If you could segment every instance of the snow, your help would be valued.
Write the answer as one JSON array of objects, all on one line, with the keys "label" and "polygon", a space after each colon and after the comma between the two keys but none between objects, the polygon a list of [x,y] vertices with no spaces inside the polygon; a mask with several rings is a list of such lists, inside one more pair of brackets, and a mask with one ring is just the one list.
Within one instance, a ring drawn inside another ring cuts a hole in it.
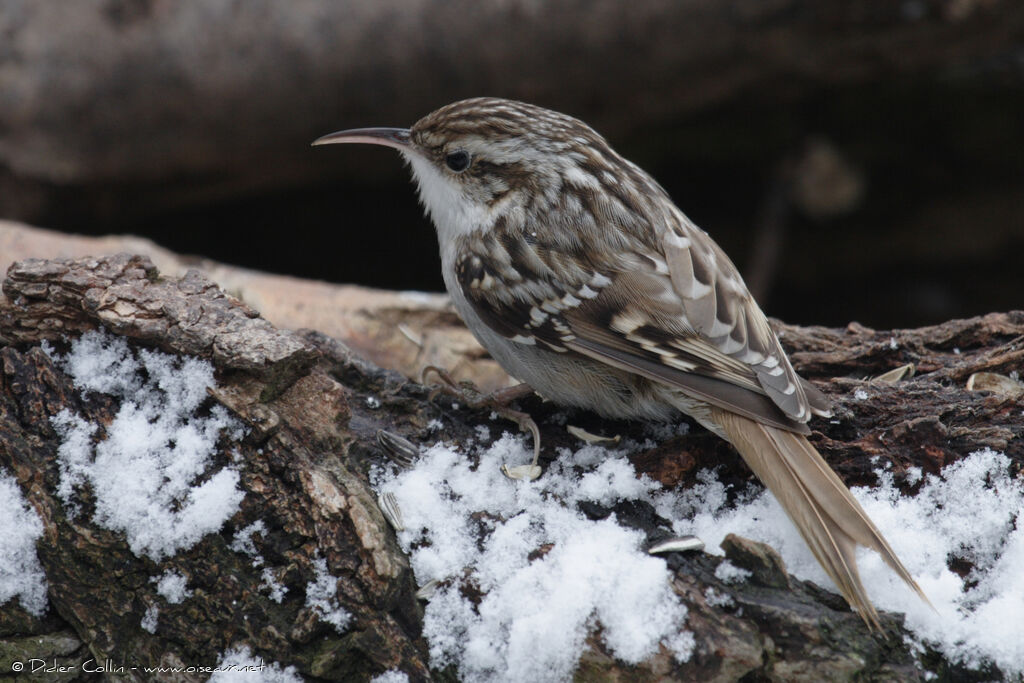
[{"label": "snow", "polygon": [[311,607],[321,620],[332,625],[339,634],[344,633],[351,621],[352,617],[348,612],[337,603],[337,585],[338,579],[330,574],[325,559],[317,556],[314,560],[314,568],[315,574],[314,581],[307,584],[306,591],[306,606]]},{"label": "snow", "polygon": [[187,589],[187,579],[181,574],[168,570],[162,576],[151,579],[157,583],[157,593],[163,597],[171,604],[179,604],[185,599],[192,596],[192,591]]},{"label": "snow", "polygon": [[243,645],[226,650],[218,660],[218,670],[213,673],[209,679],[209,683],[302,683],[303,679],[293,665],[283,669],[280,664],[273,662],[268,665],[263,659],[254,656],[248,646]]},{"label": "snow", "polygon": [[[878,576],[879,604],[888,609],[907,612],[908,627],[924,640],[933,643],[948,657],[975,669],[988,659],[996,663],[1006,674],[1024,676],[1024,571],[1024,480],[1011,474],[1010,460],[987,448],[945,468],[941,477],[927,476],[919,494],[911,500],[895,497],[890,475],[883,477],[884,487],[865,496],[861,502],[876,520],[884,515],[891,541],[914,550],[910,558],[904,559],[912,573],[925,575],[918,581],[936,608],[937,614],[909,598],[890,577],[879,576],[878,560],[871,569],[873,577]],[[968,560],[974,567],[965,580],[947,568],[945,562],[950,556]]]},{"label": "snow", "polygon": [[708,604],[712,606],[725,607],[732,607],[736,602],[730,594],[721,592],[710,586],[705,589],[704,596]]},{"label": "snow", "polygon": [[[616,658],[634,664],[662,650],[685,662],[695,646],[685,627],[687,609],[673,592],[665,560],[645,554],[643,533],[619,525],[614,516],[592,521],[577,510],[584,500],[605,506],[633,499],[651,504],[677,535],[696,534],[713,553],[728,532],[767,543],[780,552],[790,572],[828,587],[832,585],[774,498],[762,489],[744,493],[734,505],[712,470],[699,473],[696,486],[672,492],[637,474],[625,456],[634,443],[611,450],[593,444],[562,452],[536,482],[512,481],[500,474],[501,462],[528,462],[532,454],[524,438],[505,435],[480,454],[478,464],[442,444],[425,451],[412,469],[375,472],[375,488],[395,494],[407,526],[397,537],[410,556],[418,583],[440,582],[425,610],[425,633],[434,667],[456,666],[463,681],[569,681],[589,638],[599,638]],[[95,522],[124,533],[134,552],[159,560],[220,529],[242,500],[237,469],[214,465],[219,440],[241,438],[241,428],[219,405],[197,415],[214,380],[212,368],[202,361],[150,351],[132,352],[122,339],[89,332],[73,343],[67,357],[54,356],[84,393],[106,393],[121,404],[115,419],[101,429],[66,409],[52,419],[61,438],[59,494],[72,513],[81,514],[81,492],[92,489]],[[917,648],[930,647],[971,669],[995,663],[1008,676],[1024,676],[1024,482],[1013,475],[1009,458],[988,449],[972,453],[935,475],[912,469],[906,479],[919,489],[915,496],[901,495],[890,470],[880,469],[878,487],[853,491],[936,608],[923,604],[873,552],[858,552],[859,571],[869,594],[879,608],[904,613]],[[0,605],[16,597],[29,612],[42,615],[46,607],[46,582],[34,551],[43,527],[10,476],[0,471]],[[337,604],[337,580],[318,557],[315,578],[306,587],[306,603],[342,633],[353,617]],[[251,536],[264,529],[257,523],[237,532],[232,548],[260,560]],[[183,576],[164,574],[157,589],[165,598],[188,597]],[[724,582],[744,581],[743,571],[723,562],[716,573]],[[223,662],[258,664],[245,647],[225,653]],[[275,681],[299,680],[293,668],[261,667]],[[952,560],[964,560],[973,568],[965,578],[948,569]],[[156,629],[158,610],[149,608],[143,626]],[[263,575],[273,597],[273,576]]]},{"label": "snow", "polygon": [[406,674],[397,670],[390,670],[371,679],[370,683],[409,683],[409,678]]},{"label": "snow", "polygon": [[[936,608],[930,609],[888,568],[877,554],[865,549],[858,549],[858,570],[872,600],[878,608],[907,614],[906,627],[951,660],[977,669],[990,660],[1009,675],[1024,675],[1024,573],[1019,570],[1024,564],[1024,481],[1011,475],[1009,458],[988,449],[973,453],[945,468],[939,476],[911,472],[911,480],[923,481],[917,496],[902,496],[890,471],[879,470],[880,487],[852,489],[854,494]],[[699,498],[659,496],[659,512],[674,511],[674,532],[698,535],[713,550],[729,532],[767,543],[779,551],[792,575],[835,589],[774,498],[765,491],[734,509],[712,504],[702,506]],[[946,566],[950,558],[967,559],[975,568],[964,580]]]},{"label": "snow", "polygon": [[[252,567],[257,568],[264,566],[265,560],[256,547],[253,536],[258,534],[264,536],[267,532],[265,523],[261,520],[257,520],[251,524],[236,531],[229,546],[233,550],[248,556],[252,558]],[[261,574],[261,580],[260,589],[266,593],[270,599],[278,603],[282,603],[287,588],[279,582],[274,570],[268,567],[263,567]]]},{"label": "snow", "polygon": [[[561,453],[536,482],[511,481],[499,473],[501,463],[527,462],[531,454],[524,439],[506,435],[479,454],[479,464],[441,444],[426,450],[412,469],[374,472],[375,488],[395,494],[407,526],[397,537],[410,557],[418,585],[440,581],[425,609],[425,630],[433,667],[455,666],[464,681],[569,681],[588,638],[599,636],[614,656],[628,663],[640,662],[663,647],[685,662],[695,644],[685,628],[686,608],[671,590],[665,561],[643,553],[644,538],[639,532],[620,526],[613,516],[595,522],[578,513],[577,504],[587,500],[607,506],[625,500],[645,501],[673,525],[673,533],[698,535],[713,553],[728,532],[765,542],[780,552],[791,574],[833,587],[774,498],[761,488],[744,493],[730,506],[726,488],[711,471],[700,471],[696,486],[672,492],[637,474],[625,457],[629,444],[614,450],[592,445]],[[881,609],[907,613],[906,624],[920,642],[971,668],[994,662],[1009,676],[1024,674],[1024,553],[1024,481],[1013,478],[1006,456],[983,449],[947,467],[940,476],[908,472],[920,488],[916,496],[901,495],[890,471],[879,470],[880,486],[853,491],[936,607],[930,609],[873,553],[863,548],[858,555],[860,574],[874,603]],[[723,560],[715,574],[726,583],[745,580],[748,573]],[[947,568],[950,557],[967,559],[975,568],[965,580]],[[731,598],[716,593],[708,598],[726,605]]]},{"label": "snow", "polygon": [[725,583],[735,583],[747,580],[751,575],[750,571],[736,566],[727,560],[723,560],[716,568],[714,576]]},{"label": "snow", "polygon": [[237,531],[236,532],[229,547],[235,551],[249,556],[253,558],[252,563],[254,567],[259,567],[264,563],[264,559],[258,551],[252,538],[255,534],[263,535],[267,532],[263,520],[257,520],[251,524]]},{"label": "snow", "polygon": [[36,553],[36,543],[43,535],[43,525],[35,511],[25,500],[15,479],[5,471],[0,468],[0,606],[16,597],[27,612],[36,616],[42,616],[48,606],[46,578]]},{"label": "snow", "polygon": [[140,623],[140,627],[144,630],[155,635],[158,624],[159,608],[154,605],[150,605],[147,609]]},{"label": "snow", "polygon": [[124,340],[101,332],[88,332],[72,342],[70,351],[65,358],[50,352],[84,394],[101,393],[114,397],[121,404],[112,422],[104,427],[105,439],[95,441],[100,428],[65,408],[50,420],[62,440],[58,453],[61,479],[57,492],[72,514],[80,513],[79,493],[88,486],[96,499],[93,521],[108,529],[124,532],[133,553],[159,560],[191,546],[207,534],[216,532],[237,510],[244,494],[238,488],[239,472],[231,466],[219,468],[212,465],[222,435],[234,441],[242,437],[242,428],[222,406],[214,405],[204,417],[195,415],[207,400],[207,389],[214,386],[213,369],[206,361],[145,350],[133,352]]},{"label": "snow", "polygon": [[[644,534],[618,525],[613,517],[593,522],[577,511],[575,503],[588,500],[604,504],[647,495],[658,485],[638,476],[625,458],[593,445],[564,453],[537,482],[511,481],[500,473],[501,462],[526,462],[531,457],[521,438],[505,435],[481,454],[479,466],[471,467],[468,459],[441,444],[425,452],[413,469],[376,474],[377,490],[394,492],[407,526],[397,536],[410,557],[419,585],[435,579],[443,581],[426,606],[425,625],[433,667],[456,665],[465,681],[561,681],[570,678],[588,637],[599,623],[602,642],[621,660],[635,664],[656,653],[660,644],[681,661],[687,661],[695,643],[683,627],[687,610],[669,586],[670,573],[662,560],[646,555]],[[466,595],[481,592],[477,606]]]},{"label": "snow", "polygon": [[278,581],[277,577],[273,571],[268,568],[264,568],[261,574],[261,581],[260,590],[266,590],[269,598],[277,603],[281,604],[288,589]]}]

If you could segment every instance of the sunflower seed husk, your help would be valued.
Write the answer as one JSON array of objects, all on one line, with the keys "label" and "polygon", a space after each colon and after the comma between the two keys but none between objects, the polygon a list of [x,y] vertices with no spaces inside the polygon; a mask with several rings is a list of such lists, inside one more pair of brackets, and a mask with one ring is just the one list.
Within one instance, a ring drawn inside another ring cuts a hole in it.
[{"label": "sunflower seed husk", "polygon": [[383,430],[378,430],[376,436],[378,444],[385,450],[393,461],[404,467],[410,467],[415,459],[419,454],[419,449],[413,444],[405,438],[393,433]]},{"label": "sunflower seed husk", "polygon": [[404,527],[402,515],[396,499],[393,493],[389,492],[384,492],[378,496],[378,505],[387,520],[396,531],[402,531]]},{"label": "sunflower seed husk", "polygon": [[895,383],[904,379],[908,379],[914,376],[916,369],[914,363],[909,363],[893,369],[875,377],[871,381],[877,383]]},{"label": "sunflower seed husk", "polygon": [[705,543],[696,536],[688,535],[687,536],[673,537],[654,544],[648,548],[647,552],[652,555],[661,554],[672,552],[682,552],[702,550],[705,548]]},{"label": "sunflower seed husk", "polygon": [[1024,383],[1005,375],[987,372],[979,372],[973,374],[968,378],[966,386],[968,391],[988,391],[1005,398],[1013,399],[1024,394]]},{"label": "sunflower seed husk", "polygon": [[613,437],[608,437],[591,433],[577,426],[568,425],[565,430],[573,436],[587,443],[598,445],[611,446],[619,444],[621,440],[621,436],[617,435]]},{"label": "sunflower seed husk", "polygon": [[436,594],[441,582],[437,579],[432,579],[418,589],[415,594],[417,599],[421,600],[428,601]]}]

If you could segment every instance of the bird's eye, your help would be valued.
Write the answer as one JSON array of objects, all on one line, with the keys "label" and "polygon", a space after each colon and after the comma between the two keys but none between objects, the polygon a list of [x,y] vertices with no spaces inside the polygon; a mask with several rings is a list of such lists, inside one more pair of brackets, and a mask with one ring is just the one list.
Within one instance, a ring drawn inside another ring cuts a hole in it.
[{"label": "bird's eye", "polygon": [[449,169],[457,173],[459,173],[467,169],[470,164],[470,157],[469,153],[463,150],[460,150],[447,154],[445,158],[445,162]]}]

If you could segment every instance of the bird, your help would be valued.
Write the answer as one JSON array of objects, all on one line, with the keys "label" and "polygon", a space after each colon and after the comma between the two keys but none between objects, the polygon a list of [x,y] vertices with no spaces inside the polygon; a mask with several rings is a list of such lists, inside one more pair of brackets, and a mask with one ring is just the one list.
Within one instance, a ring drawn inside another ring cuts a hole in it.
[{"label": "bird", "polygon": [[927,603],[927,597],[847,487],[808,440],[810,417],[831,414],[825,394],[798,375],[735,265],[709,235],[693,223],[649,174],[617,153],[601,135],[577,118],[524,102],[488,97],[456,101],[424,116],[410,128],[364,128],[343,130],[320,137],[312,144],[364,143],[395,148],[409,165],[422,204],[437,231],[444,283],[456,310],[482,346],[512,376],[555,404],[585,409],[608,418],[667,421],[684,414],[733,445],[752,471],[777,499],[828,576],[871,631],[882,627],[860,577],[855,556],[858,545],[872,549]]}]

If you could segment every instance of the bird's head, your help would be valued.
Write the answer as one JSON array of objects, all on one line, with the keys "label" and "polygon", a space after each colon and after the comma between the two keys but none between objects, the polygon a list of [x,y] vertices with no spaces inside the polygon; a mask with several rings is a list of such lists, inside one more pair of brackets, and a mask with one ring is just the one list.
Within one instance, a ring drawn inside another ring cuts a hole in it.
[{"label": "bird's head", "polygon": [[409,128],[366,128],[341,131],[321,137],[312,144],[365,143],[392,147],[400,151],[411,166],[422,201],[442,237],[490,228],[499,217],[532,210],[548,211],[562,200],[567,189],[593,193],[622,176],[616,169],[625,163],[592,128],[574,118],[529,104],[496,98],[474,98],[447,105],[425,116]]}]

